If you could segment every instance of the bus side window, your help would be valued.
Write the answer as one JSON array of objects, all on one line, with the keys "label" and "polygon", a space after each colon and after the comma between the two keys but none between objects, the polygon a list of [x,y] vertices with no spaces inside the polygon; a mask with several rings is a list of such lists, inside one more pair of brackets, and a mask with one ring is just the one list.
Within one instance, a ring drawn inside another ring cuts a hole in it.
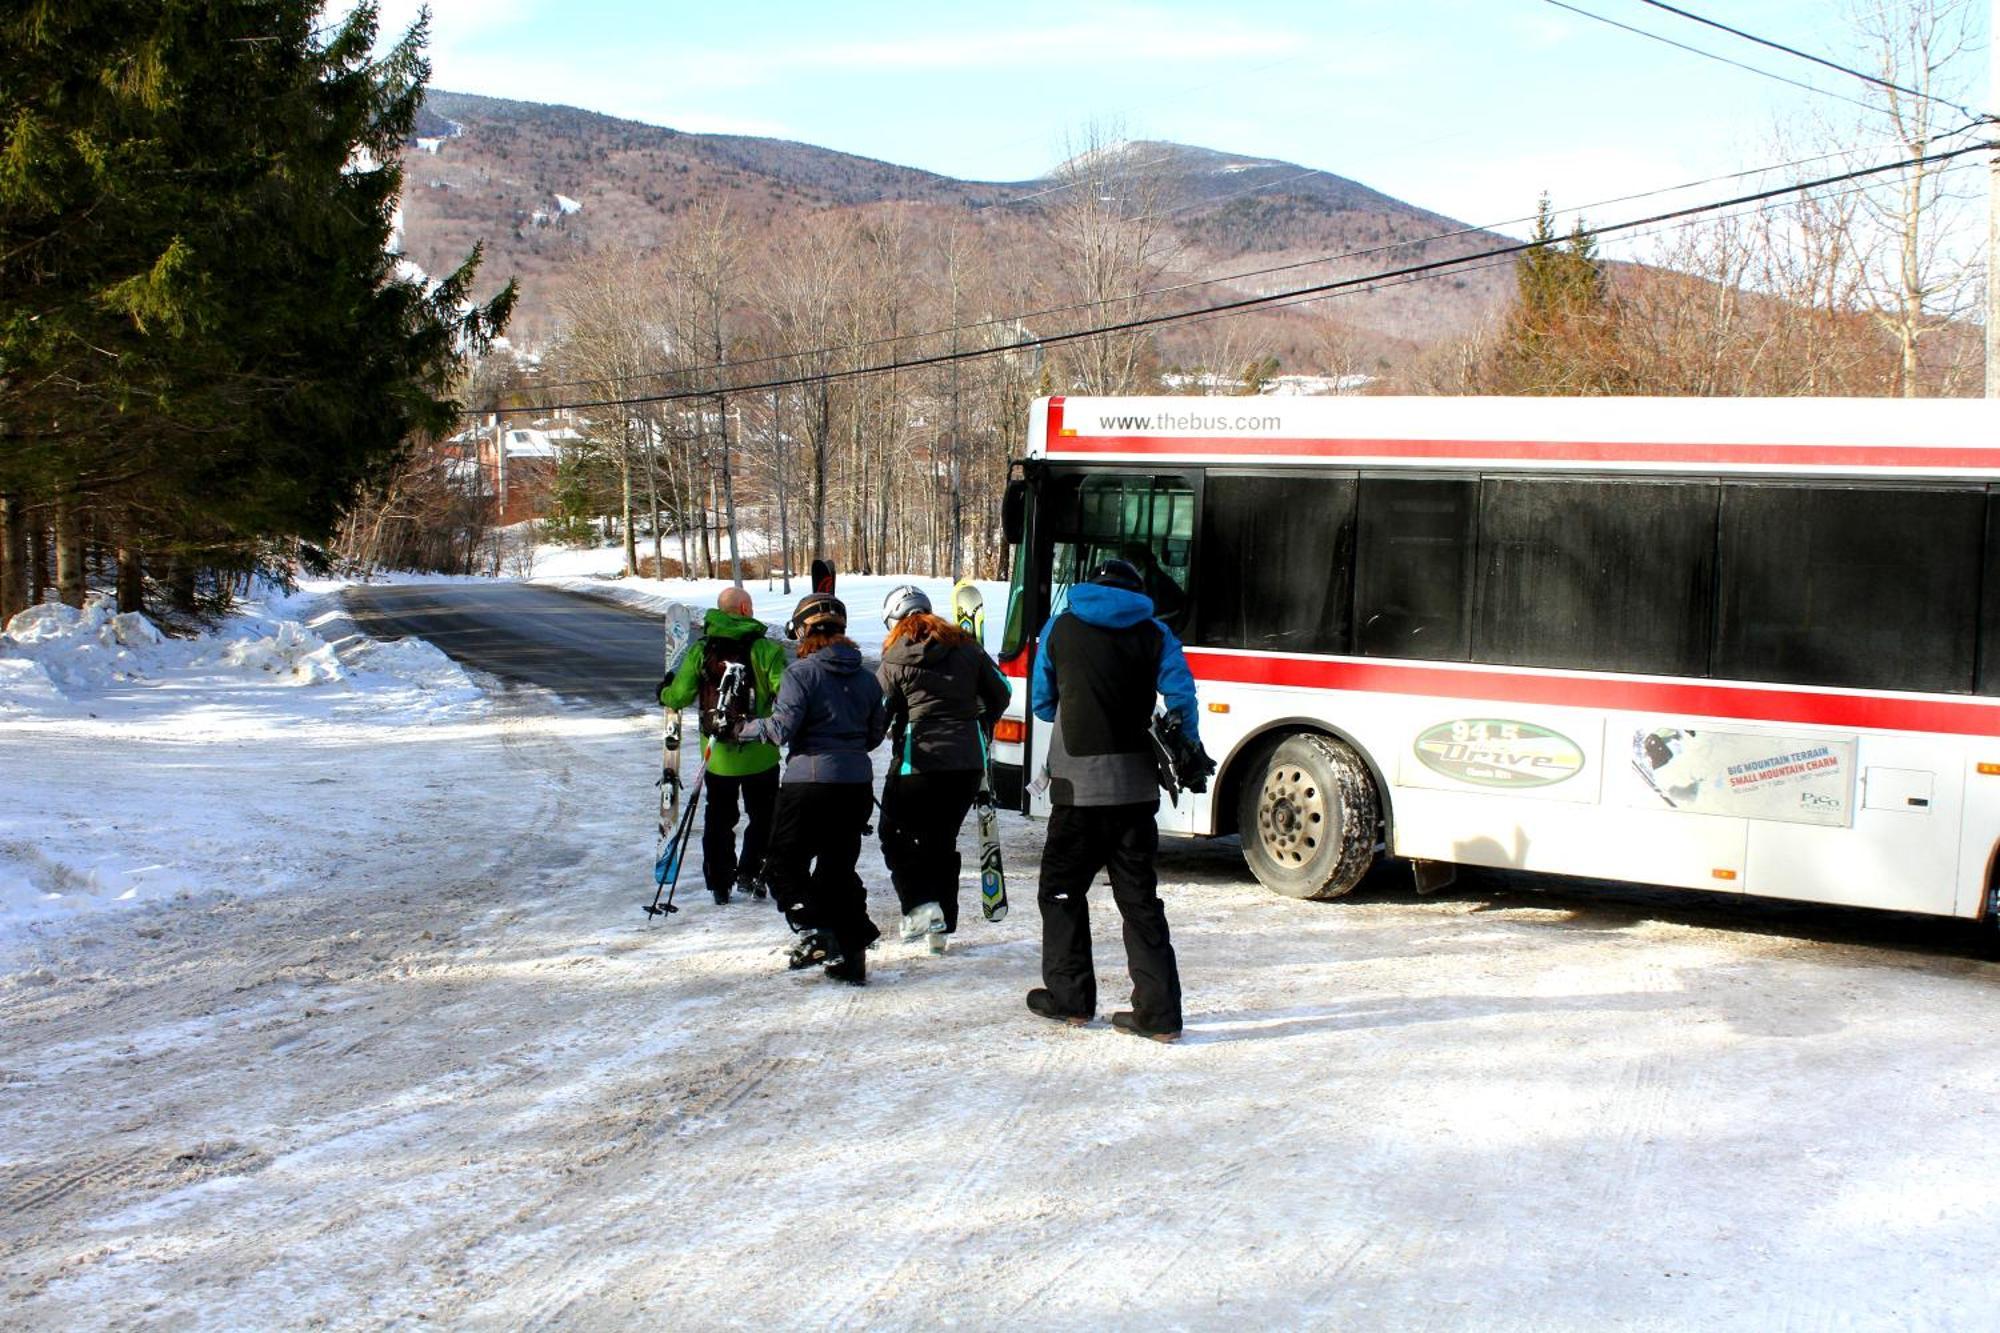
[{"label": "bus side window", "polygon": [[1972,690],[1987,498],[1976,490],[1742,484],[1725,485],[1720,534],[1720,599],[1714,673],[1723,678],[1864,688],[1964,693]]},{"label": "bus side window", "polygon": [[1474,568],[1477,546],[1477,481],[1470,478],[1415,478],[1363,477],[1360,488],[1355,575],[1355,651],[1362,655],[1460,662],[1468,657]]},{"label": "bus side window", "polygon": [[1205,485],[1203,543],[1199,572],[1199,642],[1202,646],[1301,653],[1345,653],[1349,650],[1356,480],[1352,477],[1229,474],[1210,471]]},{"label": "bus side window", "polygon": [[1484,663],[1700,677],[1708,673],[1719,487],[1712,483],[1639,480],[1585,480],[1489,476],[1481,481],[1479,574],[1472,658]]}]

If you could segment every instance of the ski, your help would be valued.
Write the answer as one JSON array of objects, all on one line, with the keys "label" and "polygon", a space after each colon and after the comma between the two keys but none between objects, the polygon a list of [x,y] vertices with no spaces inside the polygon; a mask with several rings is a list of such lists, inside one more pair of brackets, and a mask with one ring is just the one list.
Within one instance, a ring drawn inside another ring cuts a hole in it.
[{"label": "ski", "polygon": [[[681,715],[679,710],[667,710],[663,725],[661,774],[655,786],[659,789],[658,833],[661,839],[669,839],[677,824],[681,800],[680,764],[681,750]],[[672,603],[665,614],[664,679],[670,682],[679,670],[692,644],[692,620],[689,608],[682,603]]]},{"label": "ski", "polygon": [[985,622],[983,593],[970,579],[958,581],[953,590],[953,611],[956,624],[979,641],[983,649],[985,641]]},{"label": "ski", "polygon": [[832,561],[824,559],[814,559],[811,564],[811,582],[813,592],[818,594],[833,595],[835,591],[836,575],[835,567]]}]

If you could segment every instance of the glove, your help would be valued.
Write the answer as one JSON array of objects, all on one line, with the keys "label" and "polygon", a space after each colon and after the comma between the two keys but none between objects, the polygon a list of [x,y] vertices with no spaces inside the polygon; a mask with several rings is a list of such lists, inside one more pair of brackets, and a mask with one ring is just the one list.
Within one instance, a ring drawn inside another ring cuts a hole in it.
[{"label": "glove", "polygon": [[671,683],[671,677],[663,676],[655,690],[653,696],[655,700],[663,703],[663,697],[665,692]]}]

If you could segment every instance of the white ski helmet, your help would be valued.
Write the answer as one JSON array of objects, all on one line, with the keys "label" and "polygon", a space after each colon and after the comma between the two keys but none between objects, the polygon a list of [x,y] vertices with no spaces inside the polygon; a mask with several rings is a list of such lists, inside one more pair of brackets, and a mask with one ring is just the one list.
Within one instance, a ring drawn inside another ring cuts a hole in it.
[{"label": "white ski helmet", "polygon": [[902,585],[892,590],[885,600],[883,611],[883,621],[885,628],[893,629],[896,624],[906,616],[913,613],[929,614],[933,610],[931,601],[921,589],[913,585]]}]

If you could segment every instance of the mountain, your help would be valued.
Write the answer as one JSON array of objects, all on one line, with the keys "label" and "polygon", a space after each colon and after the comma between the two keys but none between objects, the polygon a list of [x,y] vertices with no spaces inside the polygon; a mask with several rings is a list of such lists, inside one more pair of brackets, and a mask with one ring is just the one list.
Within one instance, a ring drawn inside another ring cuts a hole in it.
[{"label": "mountain", "polygon": [[[748,230],[776,229],[813,210],[904,205],[976,221],[988,252],[1032,269],[1047,262],[1047,210],[1057,203],[1056,177],[1024,182],[970,182],[787,140],[683,132],[572,108],[432,90],[406,153],[404,244],[409,257],[432,272],[447,268],[479,241],[486,245],[485,277],[495,284],[517,276],[524,291],[513,329],[517,343],[544,343],[553,330],[553,304],[567,266],[592,250],[656,245],[684,212],[700,204],[723,203]],[[1284,265],[1285,271],[1218,283],[1199,294],[1205,303],[1274,292],[1477,251],[1502,240],[1324,170],[1186,145],[1139,141],[1108,148],[1148,182],[1178,250],[1169,281],[1211,279]],[[1511,271],[1502,266],[1313,304],[1349,325],[1368,369],[1396,364],[1436,341],[1466,333],[1502,305],[1512,287]],[[1248,343],[1252,330],[1291,369],[1312,356],[1315,334],[1298,312],[1281,311],[1160,333],[1168,359],[1212,342],[1222,322]]]}]

